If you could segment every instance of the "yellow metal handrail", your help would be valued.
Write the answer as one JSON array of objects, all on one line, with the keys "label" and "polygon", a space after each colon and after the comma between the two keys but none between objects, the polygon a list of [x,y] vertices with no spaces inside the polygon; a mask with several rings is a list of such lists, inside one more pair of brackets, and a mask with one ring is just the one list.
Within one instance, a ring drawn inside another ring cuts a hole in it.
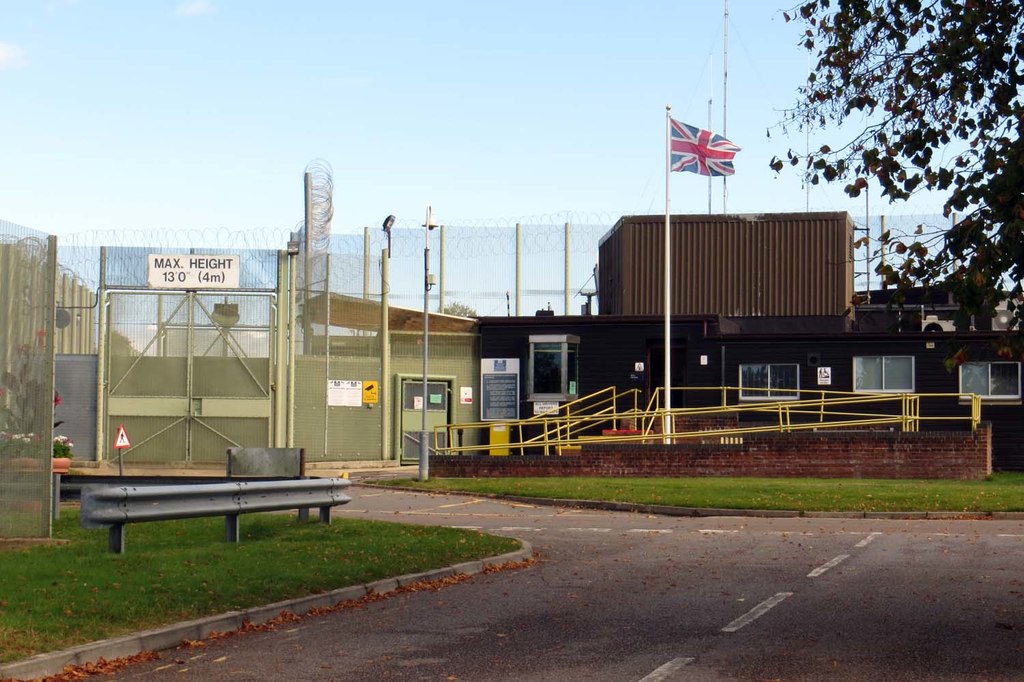
[{"label": "yellow metal handrail", "polygon": [[[818,390],[800,392],[818,394],[817,398],[781,400],[757,400],[727,404],[729,392],[739,395],[739,387],[700,387],[672,388],[673,391],[715,391],[721,394],[724,405],[674,408],[670,411],[660,409],[660,389],[652,396],[645,410],[638,409],[639,392],[636,388],[623,391],[610,387],[565,404],[554,410],[525,419],[505,422],[518,439],[492,446],[522,452],[539,449],[544,456],[570,448],[578,449],[585,442],[660,442],[663,437],[656,428],[668,416],[673,424],[677,417],[720,415],[735,416],[736,425],[706,430],[677,432],[670,435],[674,439],[724,437],[760,432],[787,432],[810,429],[831,429],[886,425],[898,425],[904,431],[918,431],[922,421],[969,421],[973,431],[981,421],[981,396],[959,393],[925,394],[862,393]],[[492,421],[444,425],[435,429],[434,446],[439,452],[455,454],[465,452],[491,452],[492,445],[452,446],[454,431],[490,430]],[[970,416],[921,416],[921,399],[951,398],[970,401]],[[772,415],[771,425],[761,424],[739,427],[739,417],[744,413]],[[447,431],[447,447],[439,447],[441,431]],[[624,424],[635,425],[635,429],[621,429]],[[890,406],[890,413],[882,413],[886,406]]]}]

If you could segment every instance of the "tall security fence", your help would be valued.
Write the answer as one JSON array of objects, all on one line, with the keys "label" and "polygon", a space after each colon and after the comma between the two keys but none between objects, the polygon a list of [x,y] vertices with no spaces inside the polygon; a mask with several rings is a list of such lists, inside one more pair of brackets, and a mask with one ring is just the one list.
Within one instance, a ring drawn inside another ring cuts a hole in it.
[{"label": "tall security fence", "polygon": [[[265,445],[304,447],[309,462],[415,458],[422,416],[415,397],[422,394],[423,228],[399,228],[390,235],[366,228],[361,235],[334,235],[327,250],[307,249],[303,232],[272,239],[252,233],[237,236],[243,248],[232,248],[227,237],[178,233],[149,233],[156,246],[128,242],[131,234],[107,235],[121,245],[90,246],[82,235],[61,241],[64,301],[73,322],[59,332],[58,378],[95,372],[93,415],[74,413],[69,428],[87,442],[78,456],[128,466],[159,464],[208,465],[221,461],[226,447]],[[477,336],[470,315],[532,314],[537,310],[577,313],[593,292],[597,242],[608,226],[441,227],[431,233],[430,269],[440,280],[429,292],[430,337],[429,420],[470,422],[478,417],[472,395],[478,395]],[[180,258],[184,256],[240,257],[240,279],[232,289],[153,289],[150,264],[153,257]],[[119,430],[129,434],[130,447],[114,448]],[[88,395],[78,395],[77,407],[89,408]],[[78,379],[67,390],[80,391],[86,384]],[[258,243],[272,243],[277,249],[251,248]],[[383,310],[396,319],[389,329]]]},{"label": "tall security fence", "polygon": [[[471,317],[532,315],[540,311],[573,315],[597,310],[595,269],[599,244],[615,221],[575,224],[442,225],[429,233],[415,223],[390,230],[364,227],[361,234],[333,235],[310,250],[302,233],[267,230],[239,232],[122,232],[61,238],[57,342],[58,385],[76,393],[73,405],[59,407],[58,418],[69,416],[65,429],[81,436],[76,456],[131,465],[210,465],[222,461],[226,447],[251,446],[304,447],[309,461],[358,461],[414,458],[422,425],[477,421],[479,413],[478,337]],[[151,258],[238,257],[241,268],[237,282],[212,282],[208,287],[153,287]],[[949,221],[937,215],[857,219],[858,237],[868,237],[869,248],[852,251],[857,289],[868,289],[880,257],[878,236],[884,228],[898,236],[942,229]],[[426,409],[423,403],[423,313],[429,315],[429,368]],[[130,436],[130,447],[113,448],[121,426]],[[427,249],[435,285],[426,287],[424,254]],[[80,378],[91,371],[95,378],[91,388]]]},{"label": "tall security fence", "polygon": [[8,222],[0,221],[0,375],[0,537],[46,537],[50,534],[51,484],[51,465],[55,395],[53,359],[56,264],[56,238]]}]

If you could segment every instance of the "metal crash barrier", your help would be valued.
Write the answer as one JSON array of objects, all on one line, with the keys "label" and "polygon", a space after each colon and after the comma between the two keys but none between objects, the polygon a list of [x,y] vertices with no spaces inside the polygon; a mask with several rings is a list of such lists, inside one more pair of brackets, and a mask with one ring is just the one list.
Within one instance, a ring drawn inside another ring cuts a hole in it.
[{"label": "metal crash barrier", "polygon": [[110,551],[123,554],[125,550],[125,525],[130,523],[214,516],[224,516],[227,542],[239,542],[239,516],[246,513],[318,508],[320,522],[330,524],[331,507],[352,501],[344,491],[351,481],[341,478],[325,478],[184,485],[142,486],[83,486],[81,502],[81,525],[90,529],[109,528],[108,546]]}]

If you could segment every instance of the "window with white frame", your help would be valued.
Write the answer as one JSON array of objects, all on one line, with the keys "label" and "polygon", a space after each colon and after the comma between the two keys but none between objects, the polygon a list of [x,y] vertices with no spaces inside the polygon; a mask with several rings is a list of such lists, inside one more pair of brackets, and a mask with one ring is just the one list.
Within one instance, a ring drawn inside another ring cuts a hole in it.
[{"label": "window with white frame", "polygon": [[853,390],[857,392],[889,392],[908,393],[914,391],[914,356],[854,356],[853,361]]},{"label": "window with white frame", "polygon": [[1021,383],[1020,374],[1021,364],[1017,362],[967,362],[959,367],[960,392],[977,394],[987,400],[1021,400]]},{"label": "window with white frame", "polygon": [[529,400],[542,400],[560,401],[574,399],[578,394],[578,365],[577,358],[579,338],[572,335],[530,335],[529,340],[530,349],[528,367]]},{"label": "window with white frame", "polygon": [[739,365],[740,398],[746,400],[791,400],[799,398],[799,366],[795,364],[743,364]]}]

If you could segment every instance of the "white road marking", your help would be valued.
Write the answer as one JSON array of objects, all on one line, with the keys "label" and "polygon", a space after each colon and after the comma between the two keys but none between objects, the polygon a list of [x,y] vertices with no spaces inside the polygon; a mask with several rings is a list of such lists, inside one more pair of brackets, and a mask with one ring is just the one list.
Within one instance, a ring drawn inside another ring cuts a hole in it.
[{"label": "white road marking", "polygon": [[533,527],[513,526],[499,527],[497,530],[509,532],[520,531],[541,532],[545,530],[544,528]]},{"label": "white road marking", "polygon": [[453,503],[442,505],[435,507],[435,509],[443,509],[462,506],[472,505],[479,504],[484,501],[480,499],[471,499],[473,500],[463,502]]},{"label": "white road marking", "polygon": [[813,578],[818,577],[851,556],[847,554],[843,554],[836,557],[819,567],[810,572],[807,576],[809,578]]},{"label": "white road marking", "polygon": [[690,657],[682,657],[671,660],[659,667],[643,678],[638,682],[659,682],[666,679],[670,675],[685,666],[693,662],[694,658]]},{"label": "white road marking", "polygon": [[395,512],[399,515],[418,516],[443,516],[454,517],[463,516],[485,518],[506,518],[508,514],[495,513],[454,512],[428,511],[416,511],[411,510],[405,511]]},{"label": "white road marking", "polygon": [[594,532],[603,533],[610,532],[612,528],[602,528],[580,527],[572,527],[565,530],[570,531]]},{"label": "white road marking", "polygon": [[771,609],[793,594],[792,592],[780,592],[759,604],[745,614],[741,616],[722,628],[722,632],[735,632],[749,624],[766,613]]},{"label": "white road marking", "polygon": [[636,529],[630,529],[626,532],[633,533],[643,533],[666,534],[670,534],[674,531],[670,529],[647,529],[640,528]]},{"label": "white road marking", "polygon": [[855,545],[855,548],[861,548],[865,547],[869,544],[875,539],[883,533],[879,532],[872,532],[866,537]]}]

